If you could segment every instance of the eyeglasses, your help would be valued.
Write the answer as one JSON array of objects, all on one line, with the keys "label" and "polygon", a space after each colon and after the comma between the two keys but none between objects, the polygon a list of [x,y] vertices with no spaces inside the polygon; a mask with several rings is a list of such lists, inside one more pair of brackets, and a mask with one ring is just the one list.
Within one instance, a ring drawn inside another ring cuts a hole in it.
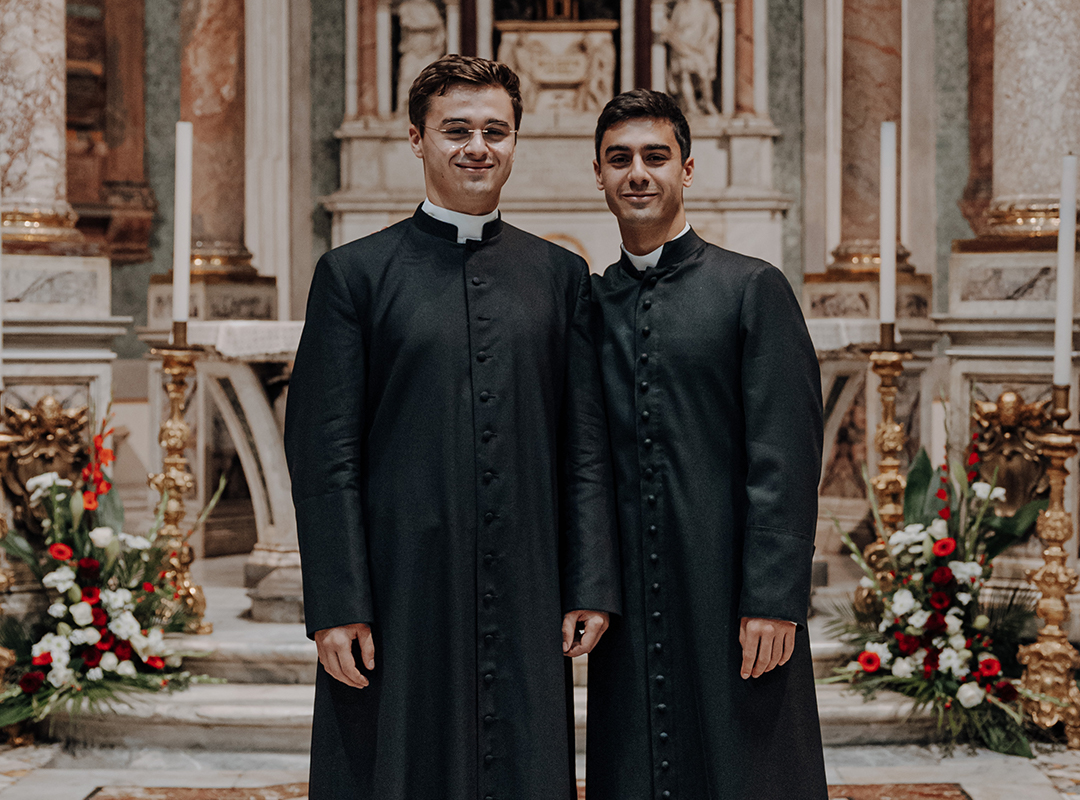
[{"label": "eyeglasses", "polygon": [[470,129],[463,127],[453,127],[442,129],[424,125],[426,129],[438,131],[448,142],[458,147],[467,145],[478,132],[489,146],[496,146],[501,144],[518,131],[500,127],[491,127],[480,129]]}]

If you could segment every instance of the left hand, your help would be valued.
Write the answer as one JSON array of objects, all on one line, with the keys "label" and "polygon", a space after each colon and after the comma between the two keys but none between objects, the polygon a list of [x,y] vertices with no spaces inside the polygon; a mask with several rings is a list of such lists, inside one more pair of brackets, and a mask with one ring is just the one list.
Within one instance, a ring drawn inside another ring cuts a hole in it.
[{"label": "left hand", "polygon": [[[593,649],[609,626],[609,616],[607,612],[584,610],[575,610],[565,614],[562,627],[563,637],[563,649],[564,655],[571,658],[588,653]],[[583,627],[583,632],[578,633],[579,627]]]},{"label": "left hand", "polygon": [[743,656],[740,673],[743,680],[752,677],[757,678],[778,666],[787,663],[793,652],[796,628],[796,624],[790,621],[766,618],[745,618],[741,620],[739,640],[743,651]]}]

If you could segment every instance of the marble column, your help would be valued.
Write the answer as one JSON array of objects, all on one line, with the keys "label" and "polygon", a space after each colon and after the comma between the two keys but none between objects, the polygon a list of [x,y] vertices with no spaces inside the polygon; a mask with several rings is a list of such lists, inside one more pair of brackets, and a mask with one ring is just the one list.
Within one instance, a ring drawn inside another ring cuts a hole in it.
[{"label": "marble column", "polygon": [[969,0],[967,41],[968,53],[969,176],[960,205],[961,211],[974,232],[981,236],[987,232],[986,216],[993,193],[994,33],[994,0]]},{"label": "marble column", "polygon": [[992,235],[1056,235],[1062,155],[1080,152],[1080,5],[1074,0],[997,0],[995,10],[993,129],[993,195],[988,220]]},{"label": "marble column", "polygon": [[192,245],[192,262],[197,268],[251,272],[251,256],[244,244],[245,180],[245,109],[244,0],[181,0],[181,119],[192,122],[194,131]]},{"label": "marble column", "polygon": [[0,143],[0,186],[2,197],[3,238],[7,251],[64,254],[84,239],[75,228],[76,216],[67,200],[66,173],[66,81],[65,0],[5,0],[0,6]]},{"label": "marble column", "polygon": [[377,0],[359,0],[358,23],[358,112],[360,116],[371,116],[378,113],[378,86],[377,82],[378,60],[378,42],[376,34]]},{"label": "marble column", "polygon": [[754,46],[755,4],[766,2],[764,0],[736,0],[736,43],[735,52],[736,71],[735,110],[737,114],[753,114],[755,110],[755,67]]}]

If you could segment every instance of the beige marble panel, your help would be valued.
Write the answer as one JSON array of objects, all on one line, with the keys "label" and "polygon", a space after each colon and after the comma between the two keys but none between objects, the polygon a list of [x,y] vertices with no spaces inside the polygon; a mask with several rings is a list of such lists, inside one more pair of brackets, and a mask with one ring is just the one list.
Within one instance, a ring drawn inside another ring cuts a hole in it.
[{"label": "beige marble panel", "polygon": [[1022,206],[1056,201],[1060,192],[1062,155],[1080,152],[1080,4],[1073,0],[996,0],[996,29],[994,45],[993,172],[994,205],[1013,204]]},{"label": "beige marble panel", "polygon": [[39,212],[64,215],[71,211],[66,199],[65,89],[66,77],[65,46],[65,0],[5,0],[0,6],[0,138],[4,144],[0,151],[0,183],[5,211]]}]

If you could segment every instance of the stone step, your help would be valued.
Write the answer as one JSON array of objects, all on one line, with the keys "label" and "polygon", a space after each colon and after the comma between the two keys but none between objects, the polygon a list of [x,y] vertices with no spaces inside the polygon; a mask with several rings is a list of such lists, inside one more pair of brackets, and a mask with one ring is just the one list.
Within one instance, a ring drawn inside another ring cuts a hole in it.
[{"label": "stone step", "polygon": [[[128,704],[116,706],[113,713],[80,714],[74,726],[62,715],[57,715],[57,734],[68,736],[75,743],[109,747],[150,747],[230,751],[242,746],[245,751],[306,753],[309,749],[314,687],[308,684],[281,685],[237,684],[229,685],[198,685],[174,694],[133,696]],[[935,724],[928,713],[912,715],[910,700],[889,692],[868,703],[837,685],[818,686],[818,702],[825,745],[922,743],[931,739]],[[578,753],[584,752],[587,698],[587,687],[575,687],[575,725]]]}]

